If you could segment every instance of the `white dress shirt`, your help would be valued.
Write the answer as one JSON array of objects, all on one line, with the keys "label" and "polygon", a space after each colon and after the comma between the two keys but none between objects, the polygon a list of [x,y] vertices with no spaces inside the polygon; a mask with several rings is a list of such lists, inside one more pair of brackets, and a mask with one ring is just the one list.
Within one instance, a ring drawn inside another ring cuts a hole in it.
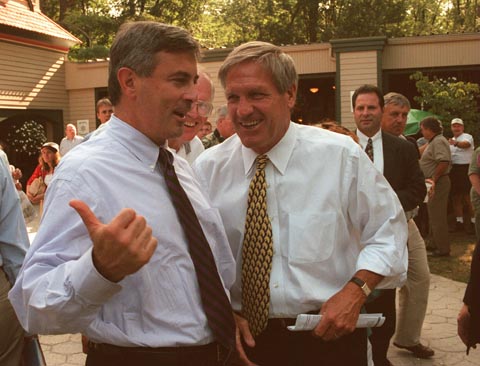
[{"label": "white dress shirt", "polygon": [[[193,139],[185,144],[182,144],[180,148],[177,153],[177,155],[183,158],[188,161],[188,162],[191,166],[195,160],[205,149],[203,144],[198,136],[195,136]],[[188,149],[187,147],[188,144]]]},{"label": "white dress shirt", "polygon": [[[268,213],[272,224],[274,253],[270,281],[270,317],[293,317],[302,312],[318,309],[324,302],[341,289],[356,271],[364,269],[386,276],[379,287],[383,288],[401,286],[406,277],[407,261],[406,243],[407,237],[406,221],[398,198],[386,180],[371,163],[368,157],[350,137],[314,127],[297,125],[292,122],[283,139],[267,153],[270,160],[266,167]],[[237,262],[237,277],[231,292],[234,310],[241,310],[241,257],[249,184],[255,172],[255,152],[243,146],[238,136],[233,136],[226,141],[207,150],[195,161],[193,168],[212,200],[212,204],[219,208],[231,247]]]},{"label": "white dress shirt", "polygon": [[[194,267],[189,253],[187,241],[173,206],[162,174],[157,163],[159,147],[133,127],[113,116],[102,133],[77,147],[60,162],[46,195],[45,210],[39,230],[25,261],[24,267],[14,288],[10,293],[10,298],[23,326],[32,333],[72,333],[81,332],[94,342],[115,344],[121,346],[140,346],[155,347],[205,344],[211,342],[213,338],[203,311]],[[124,208],[128,207],[145,217],[159,242],[151,260],[137,272],[126,277],[118,283],[112,283],[99,274],[92,263],[92,242],[80,217],[67,203],[74,198],[84,200],[102,222],[108,223]],[[227,293],[234,280],[235,266],[218,211],[212,207],[195,179],[188,162],[176,157],[174,163],[178,178],[189,197],[210,245]]]},{"label": "white dress shirt", "polygon": [[[374,158],[373,163],[379,172],[383,174],[384,168],[383,150],[383,146],[381,130],[379,130],[375,135],[371,137],[372,141],[373,149],[373,154]],[[357,128],[356,132],[358,139],[359,137],[359,142],[364,151],[368,142],[369,137],[365,135],[359,130]]]},{"label": "white dress shirt", "polygon": [[76,146],[83,142],[84,138],[82,136],[76,135],[72,138],[74,139],[69,139],[65,136],[61,141],[59,148],[59,152],[62,157],[64,156],[72,149]]}]

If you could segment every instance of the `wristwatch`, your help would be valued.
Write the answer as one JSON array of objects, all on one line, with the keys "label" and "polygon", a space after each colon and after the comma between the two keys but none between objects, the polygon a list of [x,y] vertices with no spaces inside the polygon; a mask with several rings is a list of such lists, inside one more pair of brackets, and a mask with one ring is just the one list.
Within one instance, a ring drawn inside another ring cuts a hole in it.
[{"label": "wristwatch", "polygon": [[357,277],[353,277],[348,281],[351,282],[352,282],[361,288],[367,298],[371,292],[370,288],[368,286],[364,281]]}]

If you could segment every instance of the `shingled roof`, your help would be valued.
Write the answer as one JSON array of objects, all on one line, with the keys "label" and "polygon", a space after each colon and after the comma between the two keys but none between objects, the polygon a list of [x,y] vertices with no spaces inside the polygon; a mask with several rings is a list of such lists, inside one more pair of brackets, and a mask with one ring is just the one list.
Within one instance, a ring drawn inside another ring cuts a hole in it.
[{"label": "shingled roof", "polygon": [[30,10],[29,6],[13,1],[4,1],[0,0],[0,33],[4,33],[6,29],[12,28],[10,32],[7,32],[15,36],[24,37],[30,33],[39,35],[41,38],[48,37],[53,37],[62,40],[71,46],[75,44],[81,43],[81,41],[42,13],[37,9]]}]

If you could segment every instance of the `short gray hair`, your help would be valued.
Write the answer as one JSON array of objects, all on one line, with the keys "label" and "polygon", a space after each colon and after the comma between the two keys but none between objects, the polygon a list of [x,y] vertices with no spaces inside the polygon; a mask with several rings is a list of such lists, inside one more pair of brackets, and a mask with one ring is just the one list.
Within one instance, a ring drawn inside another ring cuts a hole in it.
[{"label": "short gray hair", "polygon": [[228,110],[227,105],[223,105],[218,108],[217,108],[216,112],[217,116],[217,121],[221,118],[223,118],[227,116],[228,114]]},{"label": "short gray hair", "polygon": [[293,86],[297,87],[298,83],[298,77],[293,59],[289,55],[282,51],[280,47],[274,45],[266,42],[252,41],[241,45],[237,47],[229,54],[220,68],[218,75],[222,85],[225,89],[226,78],[229,71],[235,66],[241,63],[251,61],[258,63],[266,69],[271,75],[278,92],[282,94],[286,92]]},{"label": "short gray hair", "polygon": [[215,95],[215,87],[212,79],[210,75],[202,65],[198,64],[197,65],[197,72],[199,76],[199,77],[203,77],[210,83],[211,91],[211,99],[209,102],[213,100]]},{"label": "short gray hair", "polygon": [[384,97],[384,104],[387,105],[391,104],[400,106],[401,107],[408,107],[410,110],[411,106],[409,100],[403,95],[399,93],[393,92],[389,92],[391,93],[387,93]]}]

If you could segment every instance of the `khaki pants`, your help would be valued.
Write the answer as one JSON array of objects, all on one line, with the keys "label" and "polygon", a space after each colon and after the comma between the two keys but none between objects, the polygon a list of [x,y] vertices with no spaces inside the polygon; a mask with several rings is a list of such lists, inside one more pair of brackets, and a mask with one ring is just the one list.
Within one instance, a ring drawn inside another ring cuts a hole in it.
[{"label": "khaki pants", "polygon": [[472,188],[470,194],[471,201],[474,209],[475,224],[475,228],[477,241],[480,240],[480,197],[475,191],[473,187]]},{"label": "khaki pants", "polygon": [[0,349],[0,365],[5,366],[19,366],[21,359],[24,341],[24,332],[17,318],[13,308],[7,296],[11,286],[3,270],[0,269]]},{"label": "khaki pants", "polygon": [[444,175],[438,179],[435,185],[435,189],[433,198],[429,199],[427,203],[428,215],[429,215],[430,231],[434,245],[438,251],[442,254],[450,253],[450,246],[448,230],[447,212],[448,200],[450,189],[450,180],[448,176]]},{"label": "khaki pants", "polygon": [[428,265],[427,255],[424,241],[414,221],[409,219],[408,224],[408,265],[407,280],[405,284],[399,291],[399,307],[397,313],[397,319],[396,332],[394,342],[403,346],[413,346],[420,343],[420,336],[427,308],[430,280],[430,273]]}]

